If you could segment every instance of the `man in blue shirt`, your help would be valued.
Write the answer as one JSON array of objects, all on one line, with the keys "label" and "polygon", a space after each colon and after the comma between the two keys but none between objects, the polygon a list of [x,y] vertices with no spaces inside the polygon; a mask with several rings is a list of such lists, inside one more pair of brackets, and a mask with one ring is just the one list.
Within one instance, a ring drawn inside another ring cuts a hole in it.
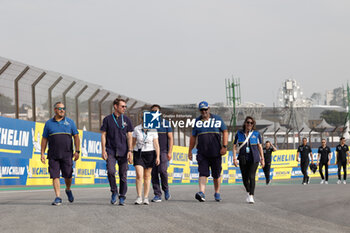
[{"label": "man in blue shirt", "polygon": [[[205,201],[205,188],[207,181],[207,177],[209,177],[211,167],[211,174],[213,178],[215,192],[214,197],[216,201],[221,201],[220,191],[222,164],[222,160],[221,156],[227,154],[228,134],[227,128],[220,116],[211,114],[209,104],[205,101],[199,102],[199,108],[201,115],[196,119],[194,129],[193,127],[189,148],[188,157],[192,162],[192,150],[194,147],[198,137],[197,150],[197,154],[196,158],[198,163],[199,179],[199,187],[200,191],[196,193],[195,197],[198,201],[203,202]],[[221,144],[221,132],[223,136]]]},{"label": "man in blue shirt", "polygon": [[[54,107],[55,116],[45,123],[41,144],[41,160],[45,165],[45,151],[48,143],[49,148],[48,151],[49,168],[50,178],[53,179],[53,185],[56,197],[52,205],[61,205],[62,201],[60,194],[60,171],[62,172],[62,176],[65,180],[66,187],[65,191],[68,197],[69,202],[73,202],[74,198],[70,188],[72,183],[73,163],[72,159],[74,156],[74,161],[79,159],[80,140],[78,131],[74,121],[65,116],[65,108],[63,102],[57,102]],[[75,151],[73,154],[72,135],[74,139]]]},{"label": "man in blue shirt", "polygon": [[[157,166],[155,165],[152,170],[152,184],[155,195],[151,202],[161,202],[161,197],[162,193],[160,187],[160,179],[161,181],[161,187],[164,192],[165,200],[169,200],[171,197],[169,190],[168,181],[168,175],[167,171],[168,167],[168,161],[170,161],[172,157],[173,139],[173,134],[171,126],[168,124],[164,125],[165,119],[161,119],[161,124],[160,128],[157,128],[159,145],[160,147],[160,164]],[[156,104],[151,107],[151,112],[161,111],[161,107]]]},{"label": "man in blue shirt", "polygon": [[124,205],[126,197],[127,187],[127,178],[128,162],[132,164],[132,135],[133,127],[129,118],[124,115],[127,107],[125,100],[117,98],[113,103],[115,112],[103,118],[103,123],[100,129],[101,134],[102,157],[107,163],[107,168],[108,178],[112,194],[111,197],[111,204],[116,204],[116,199],[118,195],[118,191],[116,183],[116,179],[115,175],[116,171],[115,167],[117,162],[118,162],[120,182],[119,205]]}]

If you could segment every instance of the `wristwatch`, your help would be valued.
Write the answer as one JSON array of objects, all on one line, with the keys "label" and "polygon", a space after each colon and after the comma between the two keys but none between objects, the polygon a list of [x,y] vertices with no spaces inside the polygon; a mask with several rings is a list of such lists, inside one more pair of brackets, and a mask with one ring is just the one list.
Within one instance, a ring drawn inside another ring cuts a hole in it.
[{"label": "wristwatch", "polygon": [[224,148],[227,148],[227,145],[223,145]]},{"label": "wristwatch", "polygon": [[78,150],[74,152],[77,153],[79,154],[81,152]]}]

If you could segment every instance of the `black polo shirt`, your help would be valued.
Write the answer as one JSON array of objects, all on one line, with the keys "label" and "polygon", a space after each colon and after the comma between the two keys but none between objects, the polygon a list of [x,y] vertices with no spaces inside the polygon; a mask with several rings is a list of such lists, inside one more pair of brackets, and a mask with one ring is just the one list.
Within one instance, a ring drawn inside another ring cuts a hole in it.
[{"label": "black polo shirt", "polygon": [[101,131],[106,132],[106,151],[108,155],[115,155],[121,157],[126,157],[128,150],[127,137],[127,133],[133,131],[133,127],[130,119],[124,115],[117,117],[114,113],[107,116],[103,119],[103,123],[100,129]]},{"label": "black polo shirt", "polygon": [[266,164],[272,163],[271,162],[271,156],[273,151],[274,151],[272,146],[270,146],[267,150],[266,146],[263,150],[265,163]]},{"label": "black polo shirt", "polygon": [[329,155],[331,152],[331,150],[327,145],[324,149],[321,145],[318,149],[318,153],[321,155],[320,160],[320,162],[325,163],[327,163],[329,160]]},{"label": "black polo shirt", "polygon": [[349,150],[348,146],[345,143],[344,146],[341,146],[340,144],[336,147],[337,157],[337,162],[341,162],[342,163],[346,162],[347,153]]},{"label": "black polo shirt", "polygon": [[311,153],[312,153],[311,147],[308,145],[301,145],[297,148],[299,149],[296,151],[300,153],[301,161],[306,161],[310,158],[307,156]]}]

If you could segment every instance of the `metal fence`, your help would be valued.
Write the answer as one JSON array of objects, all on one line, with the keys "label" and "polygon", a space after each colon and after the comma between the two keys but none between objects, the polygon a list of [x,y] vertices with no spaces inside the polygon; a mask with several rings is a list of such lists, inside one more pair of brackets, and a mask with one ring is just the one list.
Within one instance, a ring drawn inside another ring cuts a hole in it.
[{"label": "metal fence", "polygon": [[93,131],[99,131],[101,120],[113,111],[113,100],[118,97],[126,99],[128,106],[127,114],[134,120],[136,120],[139,109],[148,105],[145,102],[124,96],[109,90],[105,90],[99,85],[88,83],[66,75],[42,69],[0,57],[0,115],[7,117],[40,122],[44,122],[48,119],[53,116],[53,104],[58,101],[64,102],[66,107],[67,116],[75,120],[78,128]]},{"label": "metal fence", "polygon": [[[126,100],[128,106],[127,113],[134,125],[140,124],[142,111],[150,108],[151,104],[104,89],[98,85],[89,83],[60,73],[49,71],[0,57],[0,116],[40,122],[44,122],[53,116],[53,104],[58,101],[64,102],[66,107],[66,114],[76,122],[78,128],[99,132],[102,119],[113,111],[113,100],[118,97]],[[285,127],[276,127],[272,130],[266,131],[266,127],[258,128],[265,141],[270,140],[281,149],[289,149],[296,148],[300,141],[300,137],[307,137],[312,145],[318,145],[322,137],[326,137],[333,147],[339,142],[339,138],[346,132],[346,127],[335,127],[331,129],[306,129],[299,127],[294,131]],[[289,112],[284,108],[246,108],[238,107],[237,116],[238,121],[242,121],[248,114],[258,119],[267,119],[270,123],[279,122],[283,124],[284,120],[288,118]],[[196,104],[180,105],[167,106],[162,109],[164,115],[181,115],[175,120],[184,120],[197,117],[199,113]],[[320,118],[320,113],[326,109],[318,108],[301,108],[296,110],[296,118],[300,125],[311,119],[317,122]],[[192,128],[173,127],[175,145],[188,146]],[[231,107],[219,104],[211,106],[211,112],[220,115],[228,126],[233,112]],[[232,143],[234,134],[241,126],[240,122],[236,128],[229,127],[229,137]]]}]

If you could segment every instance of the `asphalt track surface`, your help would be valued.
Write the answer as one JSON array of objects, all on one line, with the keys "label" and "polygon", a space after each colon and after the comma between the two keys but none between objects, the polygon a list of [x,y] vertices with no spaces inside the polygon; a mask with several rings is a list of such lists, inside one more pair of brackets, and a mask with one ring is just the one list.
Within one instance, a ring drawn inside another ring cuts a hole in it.
[{"label": "asphalt track surface", "polygon": [[140,206],[134,205],[136,194],[135,186],[129,187],[125,206],[109,205],[110,193],[108,187],[92,188],[73,188],[75,203],[68,203],[62,186],[63,196],[63,204],[59,206],[50,206],[54,198],[52,189],[41,190],[9,191],[0,191],[0,232],[125,232],[246,232],[350,232],[350,184],[344,185],[336,185],[334,180],[330,181],[334,184],[322,185],[318,184],[319,180],[314,179],[312,184],[304,186],[298,183],[275,183],[269,187],[261,183],[257,186],[255,196],[256,204],[249,204],[245,203],[246,194],[242,185],[222,185],[222,202],[215,202],[213,196],[213,189],[212,185],[207,186],[206,197],[206,202],[201,203],[194,199],[194,195],[198,188],[197,185],[171,185],[172,200],[152,203],[148,206]]}]

